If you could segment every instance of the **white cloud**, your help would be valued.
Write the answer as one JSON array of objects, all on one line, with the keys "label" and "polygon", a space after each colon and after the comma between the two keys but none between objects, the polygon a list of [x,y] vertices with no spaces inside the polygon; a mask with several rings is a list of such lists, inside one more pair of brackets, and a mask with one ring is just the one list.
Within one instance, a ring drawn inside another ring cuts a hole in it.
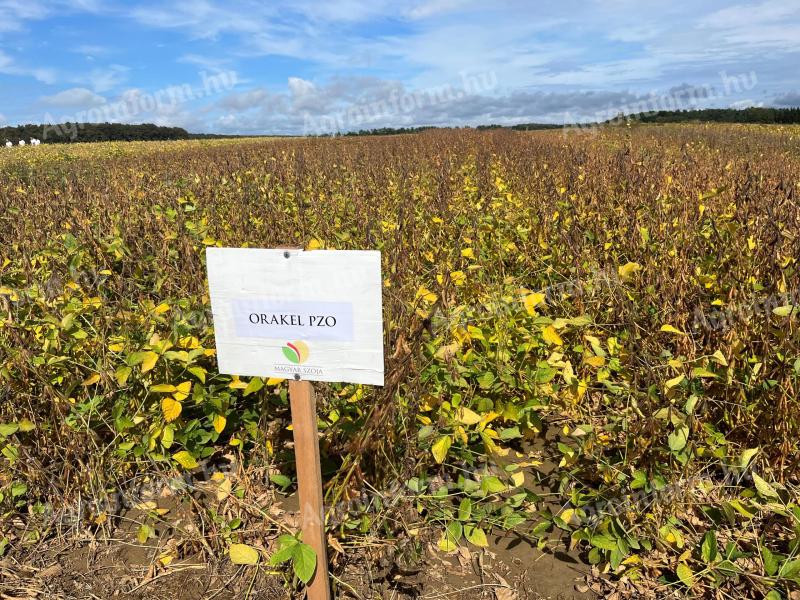
[{"label": "white cloud", "polygon": [[47,106],[63,108],[90,108],[100,106],[107,102],[106,98],[99,95],[86,88],[72,88],[50,96],[45,96],[40,99],[41,103]]},{"label": "white cloud", "polygon": [[122,83],[126,81],[129,69],[125,65],[113,64],[108,66],[93,69],[88,73],[75,77],[74,80],[77,83],[89,84],[95,92],[101,93],[110,91],[116,88]]},{"label": "white cloud", "polygon": [[0,51],[0,74],[24,77],[31,77],[45,84],[53,84],[56,80],[56,74],[53,69],[41,68],[32,68],[18,65],[10,56]]},{"label": "white cloud", "polygon": [[409,18],[414,19],[423,19],[451,12],[460,8],[464,8],[473,3],[471,0],[426,0],[408,9],[406,13]]}]

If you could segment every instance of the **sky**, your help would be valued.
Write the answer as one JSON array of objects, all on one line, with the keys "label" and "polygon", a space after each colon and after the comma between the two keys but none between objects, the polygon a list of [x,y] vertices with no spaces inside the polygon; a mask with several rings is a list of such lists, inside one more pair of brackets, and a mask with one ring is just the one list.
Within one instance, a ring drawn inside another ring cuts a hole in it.
[{"label": "sky", "polygon": [[800,0],[731,1],[705,0],[658,2],[623,0],[546,1],[400,0],[163,0],[144,2],[104,0],[0,0],[0,126],[28,123],[89,122],[144,122],[183,127],[190,131],[229,134],[314,134],[384,127],[593,122],[625,113],[680,108],[766,106],[800,106]]}]

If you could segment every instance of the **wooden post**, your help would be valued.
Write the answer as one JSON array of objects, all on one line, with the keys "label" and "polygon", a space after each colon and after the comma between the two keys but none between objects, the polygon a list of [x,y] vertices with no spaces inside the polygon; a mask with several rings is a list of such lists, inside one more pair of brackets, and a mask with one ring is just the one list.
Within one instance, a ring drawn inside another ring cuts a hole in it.
[{"label": "wooden post", "polygon": [[326,543],[322,483],[316,408],[313,390],[310,382],[289,380],[289,389],[294,441],[303,542],[309,545],[317,555],[316,572],[307,587],[308,600],[331,600]]}]

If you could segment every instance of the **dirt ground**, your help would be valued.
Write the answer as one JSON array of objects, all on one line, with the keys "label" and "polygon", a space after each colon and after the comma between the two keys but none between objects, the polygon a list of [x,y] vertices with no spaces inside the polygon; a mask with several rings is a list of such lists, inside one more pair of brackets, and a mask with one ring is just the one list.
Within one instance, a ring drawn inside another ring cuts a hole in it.
[{"label": "dirt ground", "polygon": [[[158,573],[154,573],[147,553],[124,542],[112,542],[106,545],[87,545],[79,548],[64,547],[52,564],[38,566],[20,565],[7,560],[0,564],[0,598],[17,600],[37,598],[58,600],[123,598],[140,599],[220,599],[249,598],[254,600],[293,597],[283,585],[282,577],[270,573],[267,567],[236,567],[230,563],[208,564],[187,560],[176,563]],[[334,586],[337,591],[336,597],[372,599],[382,598],[517,599],[580,600],[598,597],[589,591],[582,593],[577,589],[589,589],[582,583],[588,568],[568,557],[548,555],[502,540],[498,544],[482,552],[461,552],[454,558],[432,556],[413,571],[395,571],[381,578],[371,578],[367,568],[351,568]]]},{"label": "dirt ground", "polygon": [[[182,599],[223,600],[245,598],[253,600],[294,597],[286,588],[284,576],[268,566],[238,567],[225,558],[207,563],[202,552],[184,557],[165,566],[158,561],[164,550],[164,542],[172,533],[168,520],[156,529],[156,537],[143,544],[136,538],[139,520],[135,510],[124,515],[110,537],[102,540],[87,534],[72,540],[62,537],[60,545],[48,544],[45,551],[30,554],[22,564],[10,556],[0,561],[0,597],[4,600],[42,599],[53,600],[102,600],[115,598],[174,600]],[[419,564],[401,566],[391,561],[372,562],[360,551],[348,561],[338,557],[333,582],[336,598],[397,599],[417,598],[513,600],[588,600],[599,596],[588,587],[590,568],[578,555],[542,552],[512,534],[491,537],[489,547],[484,549],[462,547],[456,554],[446,555],[430,547]],[[170,509],[176,527],[180,527],[181,511],[171,502],[159,501],[159,507]]]},{"label": "dirt ground", "polygon": [[[238,567],[207,545],[220,531],[212,531],[214,511],[221,507],[215,500],[215,484],[209,481],[197,485],[191,493],[172,494],[168,485],[148,496],[141,496],[139,505],[127,508],[112,516],[103,526],[87,529],[85,521],[49,531],[45,541],[29,544],[23,559],[15,554],[0,559],[0,600],[46,599],[61,600],[103,600],[115,598],[174,600],[264,599],[302,597],[302,593],[292,594],[284,573],[266,565]],[[604,581],[577,552],[543,552],[515,533],[499,531],[489,537],[489,547],[462,546],[456,553],[444,554],[435,547],[434,539],[405,540],[416,549],[410,558],[394,544],[381,540],[344,548],[329,539],[334,597],[361,600],[426,598],[448,600],[588,600],[605,596]],[[252,486],[249,491],[258,497],[257,503],[274,519],[296,528],[297,497],[255,492]],[[259,529],[259,523],[268,526],[268,521],[248,520],[247,526],[255,539],[277,537]],[[526,486],[546,495],[547,487],[526,477]],[[146,542],[138,535],[143,522],[154,528]],[[20,524],[17,533],[19,540],[30,536],[31,525]],[[546,473],[555,467],[547,461],[539,468]],[[269,555],[272,550],[266,540],[262,549]],[[566,545],[554,539],[554,546],[562,548]],[[245,480],[240,469],[240,483]]]}]

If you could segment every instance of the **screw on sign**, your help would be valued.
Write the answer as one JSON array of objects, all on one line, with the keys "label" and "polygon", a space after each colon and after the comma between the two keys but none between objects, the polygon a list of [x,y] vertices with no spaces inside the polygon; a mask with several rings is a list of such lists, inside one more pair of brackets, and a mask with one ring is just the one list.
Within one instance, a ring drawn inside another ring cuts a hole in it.
[{"label": "screw on sign", "polygon": [[309,600],[326,600],[330,598],[316,406],[311,381],[343,382],[383,386],[384,382],[381,257],[378,251],[301,250],[234,248],[208,248],[206,257],[219,369],[221,373],[244,376],[288,378],[296,459],[303,539],[317,554],[317,569],[307,588]]}]

